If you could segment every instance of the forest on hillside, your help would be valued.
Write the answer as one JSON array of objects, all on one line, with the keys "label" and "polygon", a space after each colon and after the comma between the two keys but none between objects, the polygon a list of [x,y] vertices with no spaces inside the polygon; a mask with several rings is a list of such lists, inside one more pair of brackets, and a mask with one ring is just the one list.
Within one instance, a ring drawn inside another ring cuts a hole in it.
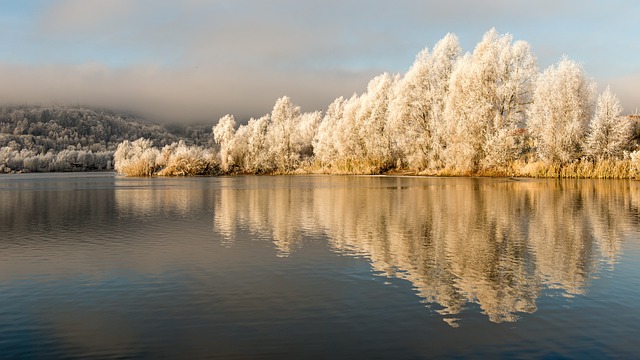
[{"label": "forest on hillside", "polygon": [[395,171],[419,174],[631,178],[640,174],[639,119],[637,115],[623,116],[619,99],[608,87],[600,94],[596,94],[596,85],[578,63],[566,57],[543,71],[539,70],[536,59],[528,43],[493,29],[487,32],[472,52],[463,54],[457,37],[449,33],[431,49],[422,50],[405,74],[382,74],[371,80],[365,92],[348,98],[340,97],[327,106],[326,111],[304,113],[286,96],[277,100],[271,113],[239,125],[231,114],[223,117],[212,127],[215,148],[191,147],[182,143],[157,148],[149,138],[122,142],[115,153],[116,170],[129,176],[170,175],[307,173],[376,174]]},{"label": "forest on hillside", "polygon": [[76,107],[50,106],[9,106],[0,108],[0,172],[25,171],[31,172],[46,171],[99,170],[107,170],[113,160],[113,154],[119,144],[126,140],[134,140],[140,138],[147,138],[160,146],[178,141],[177,137],[161,126],[145,122],[131,115]]}]

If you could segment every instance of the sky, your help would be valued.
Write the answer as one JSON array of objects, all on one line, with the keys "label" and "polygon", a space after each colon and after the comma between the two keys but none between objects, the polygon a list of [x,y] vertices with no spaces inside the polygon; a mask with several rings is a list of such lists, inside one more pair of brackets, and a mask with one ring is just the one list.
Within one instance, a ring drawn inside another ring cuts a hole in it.
[{"label": "sky", "polygon": [[288,96],[305,111],[324,110],[335,98],[364,92],[369,79],[384,72],[405,73],[420,50],[431,47],[449,32],[458,35],[464,52],[471,51],[490,28],[530,43],[541,70],[556,63],[565,55],[581,64],[601,92],[608,84],[621,100],[625,113],[634,113],[640,106],[640,22],[640,0],[545,0],[529,1],[507,0],[392,1],[356,0],[23,0],[0,2],[0,104],[45,104],[79,105],[128,111],[154,120],[216,123],[219,118],[230,113],[240,121],[269,113],[278,97]]}]

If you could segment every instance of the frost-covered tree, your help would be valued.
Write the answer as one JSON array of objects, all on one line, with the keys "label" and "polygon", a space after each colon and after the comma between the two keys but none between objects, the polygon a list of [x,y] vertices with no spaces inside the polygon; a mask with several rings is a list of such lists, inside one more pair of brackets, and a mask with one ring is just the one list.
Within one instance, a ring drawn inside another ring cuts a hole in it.
[{"label": "frost-covered tree", "polygon": [[598,160],[616,158],[621,158],[623,154],[624,150],[628,148],[631,136],[631,123],[627,117],[621,117],[622,107],[617,96],[607,86],[606,90],[597,98],[595,113],[590,122],[589,131],[586,142],[586,152]]},{"label": "frost-covered tree", "polygon": [[595,87],[595,83],[589,80],[580,65],[564,57],[556,66],[551,66],[542,73],[537,79],[533,98],[533,103],[529,110],[528,129],[535,142],[536,152],[541,159],[550,163],[566,163],[580,158],[587,125],[590,115],[590,108]]},{"label": "frost-covered tree", "polygon": [[467,76],[475,65],[471,56],[468,52],[456,63],[450,79],[450,92],[447,98],[445,113],[445,141],[446,147],[442,150],[446,166],[462,170],[468,170],[476,167],[481,158],[482,141],[484,132],[483,119],[484,114],[483,103],[478,102],[482,99],[471,95],[479,92],[478,85],[471,76]]},{"label": "frost-covered tree", "polygon": [[483,162],[485,167],[498,167],[506,165],[510,161],[515,160],[521,153],[523,142],[520,129],[525,126],[527,108],[532,104],[534,84],[538,71],[537,62],[530,49],[530,45],[524,41],[516,41],[511,46],[511,35],[504,35],[497,38],[497,51],[498,60],[494,64],[496,74],[494,92],[492,99],[491,119],[485,141],[485,158]]},{"label": "frost-covered tree", "polygon": [[363,158],[364,154],[364,146],[358,128],[357,115],[361,102],[361,97],[355,94],[347,100],[340,96],[329,105],[324,117],[319,125],[313,141],[315,160],[324,168],[332,172],[353,172],[352,168],[356,162]]},{"label": "frost-covered tree", "polygon": [[434,46],[432,54],[426,48],[418,54],[412,66],[395,87],[393,100],[390,105],[390,120],[393,131],[392,133],[404,158],[410,167],[420,169],[440,167],[440,163],[444,126],[444,115],[445,104],[449,89],[449,81],[454,65],[459,58],[461,50],[458,39],[454,34],[448,34]]},{"label": "frost-covered tree", "polygon": [[271,121],[268,128],[267,136],[269,147],[269,152],[274,166],[280,171],[288,171],[293,170],[298,160],[298,155],[294,151],[295,131],[299,121],[300,115],[300,107],[294,105],[289,97],[285,96],[276,101],[271,114]]},{"label": "frost-covered tree", "polygon": [[341,119],[337,123],[333,135],[336,151],[337,149],[336,160],[331,164],[342,172],[354,172],[355,168],[360,164],[365,155],[364,143],[360,135],[358,117],[357,115],[362,103],[361,96],[355,94],[345,102],[343,106],[342,115]]},{"label": "frost-covered tree", "polygon": [[[248,170],[249,166],[249,162],[254,161],[249,153],[251,130],[248,123],[245,125],[240,125],[236,131],[233,138],[232,147],[227,150],[227,155],[230,160],[235,166],[235,171],[245,173],[252,172]],[[228,172],[230,168],[226,168],[223,172]],[[255,121],[255,119],[251,118],[250,123]]]},{"label": "frost-covered tree", "polygon": [[240,172],[247,173],[261,173],[273,171],[274,167],[270,158],[267,140],[267,131],[269,124],[269,116],[266,115],[258,119],[251,118],[248,123],[239,127],[234,135],[233,147],[230,151],[230,155]]},{"label": "frost-covered tree", "polygon": [[246,126],[247,136],[246,144],[247,148],[247,158],[244,168],[246,172],[253,173],[263,172],[271,170],[273,165],[269,161],[269,156],[267,136],[270,119],[269,114],[256,119],[251,119]]},{"label": "frost-covered tree", "polygon": [[361,103],[356,115],[356,121],[358,134],[362,157],[360,160],[362,164],[377,171],[389,168],[394,165],[395,159],[395,155],[394,140],[388,123],[389,115],[389,105],[393,96],[393,89],[398,80],[398,76],[394,76],[388,73],[385,73],[376,77],[369,82],[366,94],[361,97]]},{"label": "frost-covered tree", "polygon": [[341,97],[330,104],[324,117],[317,128],[317,132],[313,141],[315,159],[323,166],[337,172],[356,173],[366,173],[377,172],[392,165],[394,161],[394,139],[389,127],[389,104],[393,95],[393,89],[398,77],[386,73],[371,80],[366,93],[360,96],[355,94],[347,100]]},{"label": "frost-covered tree", "polygon": [[293,142],[294,151],[299,155],[301,159],[308,159],[312,157],[314,152],[313,142],[317,131],[323,117],[321,111],[314,111],[316,112],[303,113],[300,117],[298,125],[295,131],[296,133]]},{"label": "frost-covered tree", "polygon": [[323,166],[327,166],[335,163],[338,159],[339,154],[336,140],[338,124],[343,120],[344,110],[346,101],[343,97],[339,97],[332,102],[328,107],[322,120],[319,125],[315,136],[313,140],[313,144],[315,159]]},{"label": "frost-covered tree", "polygon": [[212,129],[215,143],[220,147],[220,165],[223,172],[228,172],[234,164],[233,159],[231,156],[231,151],[234,145],[235,127],[235,120],[233,115],[224,115]]},{"label": "frost-covered tree", "polygon": [[519,128],[524,125],[526,110],[530,105],[533,92],[533,83],[538,71],[536,61],[530,50],[530,46],[524,41],[514,41],[510,34],[500,35],[493,29],[486,33],[474,50],[473,55],[467,55],[458,62],[451,77],[450,90],[447,105],[447,115],[449,142],[449,166],[463,170],[476,170],[482,167],[495,167],[504,166],[519,155],[521,141]]}]

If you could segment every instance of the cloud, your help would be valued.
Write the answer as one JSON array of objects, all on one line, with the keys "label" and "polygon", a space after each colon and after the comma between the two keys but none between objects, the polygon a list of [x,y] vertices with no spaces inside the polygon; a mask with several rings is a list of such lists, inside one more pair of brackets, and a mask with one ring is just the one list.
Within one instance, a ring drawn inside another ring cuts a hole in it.
[{"label": "cloud", "polygon": [[[92,1],[67,0],[53,3],[41,16],[33,38],[47,40],[42,49],[52,56],[40,56],[29,64],[0,64],[0,74],[6,86],[0,92],[1,102],[70,103],[126,109],[164,120],[214,119],[227,113],[233,113],[240,119],[261,115],[269,111],[278,97],[288,95],[306,110],[323,109],[336,97],[363,91],[369,79],[383,71],[384,59],[389,57],[385,50],[394,39],[382,39],[380,31],[362,30],[343,12],[336,12],[337,1],[324,7],[319,3],[306,4],[294,1],[236,1],[232,2],[214,1]],[[407,54],[407,64],[412,60],[414,54]]]},{"label": "cloud", "polygon": [[[569,0],[544,0],[528,3],[509,0],[431,2],[413,0],[383,1],[351,0],[300,1],[296,0],[185,0],[63,0],[49,2],[34,15],[28,30],[12,34],[11,46],[0,50],[1,102],[52,102],[123,108],[161,118],[213,119],[230,112],[241,118],[265,114],[279,96],[289,95],[306,110],[322,109],[336,97],[363,91],[369,79],[383,71],[405,72],[421,48],[431,47],[449,31],[458,34],[464,49],[470,51],[490,27],[530,42],[543,67],[558,61],[563,54],[585,64],[585,70],[602,78],[624,77],[638,67],[631,54],[638,54],[638,42],[625,40],[621,24],[631,23],[633,11],[621,12],[613,8],[639,7],[618,1],[614,6],[593,1],[579,7]],[[626,84],[622,89],[625,108],[638,99]]]},{"label": "cloud", "polygon": [[49,31],[57,31],[63,33],[90,32],[97,29],[102,30],[115,25],[121,25],[123,20],[128,20],[130,16],[140,11],[135,1],[125,0],[95,0],[91,1],[81,0],[60,0],[52,3],[48,9],[44,12],[40,25],[42,30]]},{"label": "cloud", "polygon": [[[323,110],[335,97],[363,91],[374,73],[340,70],[316,72],[265,72],[260,70],[195,67],[189,69],[169,70],[160,67],[138,66],[116,69],[97,63],[87,63],[80,66],[50,66],[42,67],[7,65],[0,65],[0,76],[5,86],[0,87],[0,99],[6,104],[25,102],[39,104],[72,104],[120,109],[133,112],[151,118],[166,121],[214,121],[228,113],[232,113],[239,119],[257,117],[269,112],[278,97],[288,95],[306,111]],[[243,77],[238,77],[240,71]]]}]

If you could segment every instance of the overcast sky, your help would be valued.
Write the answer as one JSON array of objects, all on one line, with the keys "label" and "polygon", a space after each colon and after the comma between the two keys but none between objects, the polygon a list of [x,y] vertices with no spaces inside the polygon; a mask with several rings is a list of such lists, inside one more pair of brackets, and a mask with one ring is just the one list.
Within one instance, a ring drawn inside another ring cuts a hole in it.
[{"label": "overcast sky", "polygon": [[372,77],[385,71],[404,73],[422,48],[430,48],[449,31],[459,36],[464,51],[471,51],[487,30],[494,27],[501,33],[511,33],[515,39],[530,42],[541,69],[558,62],[563,54],[582,64],[586,72],[597,81],[601,91],[609,84],[621,99],[626,113],[634,113],[640,106],[640,1],[496,0],[415,1],[411,0],[377,1],[324,0],[320,1],[276,0],[22,0],[0,2],[0,103],[76,104],[129,110],[154,119],[216,122],[223,114],[232,113],[240,120],[269,113],[277,97],[288,95],[306,111],[322,110],[336,97],[363,91]]}]

